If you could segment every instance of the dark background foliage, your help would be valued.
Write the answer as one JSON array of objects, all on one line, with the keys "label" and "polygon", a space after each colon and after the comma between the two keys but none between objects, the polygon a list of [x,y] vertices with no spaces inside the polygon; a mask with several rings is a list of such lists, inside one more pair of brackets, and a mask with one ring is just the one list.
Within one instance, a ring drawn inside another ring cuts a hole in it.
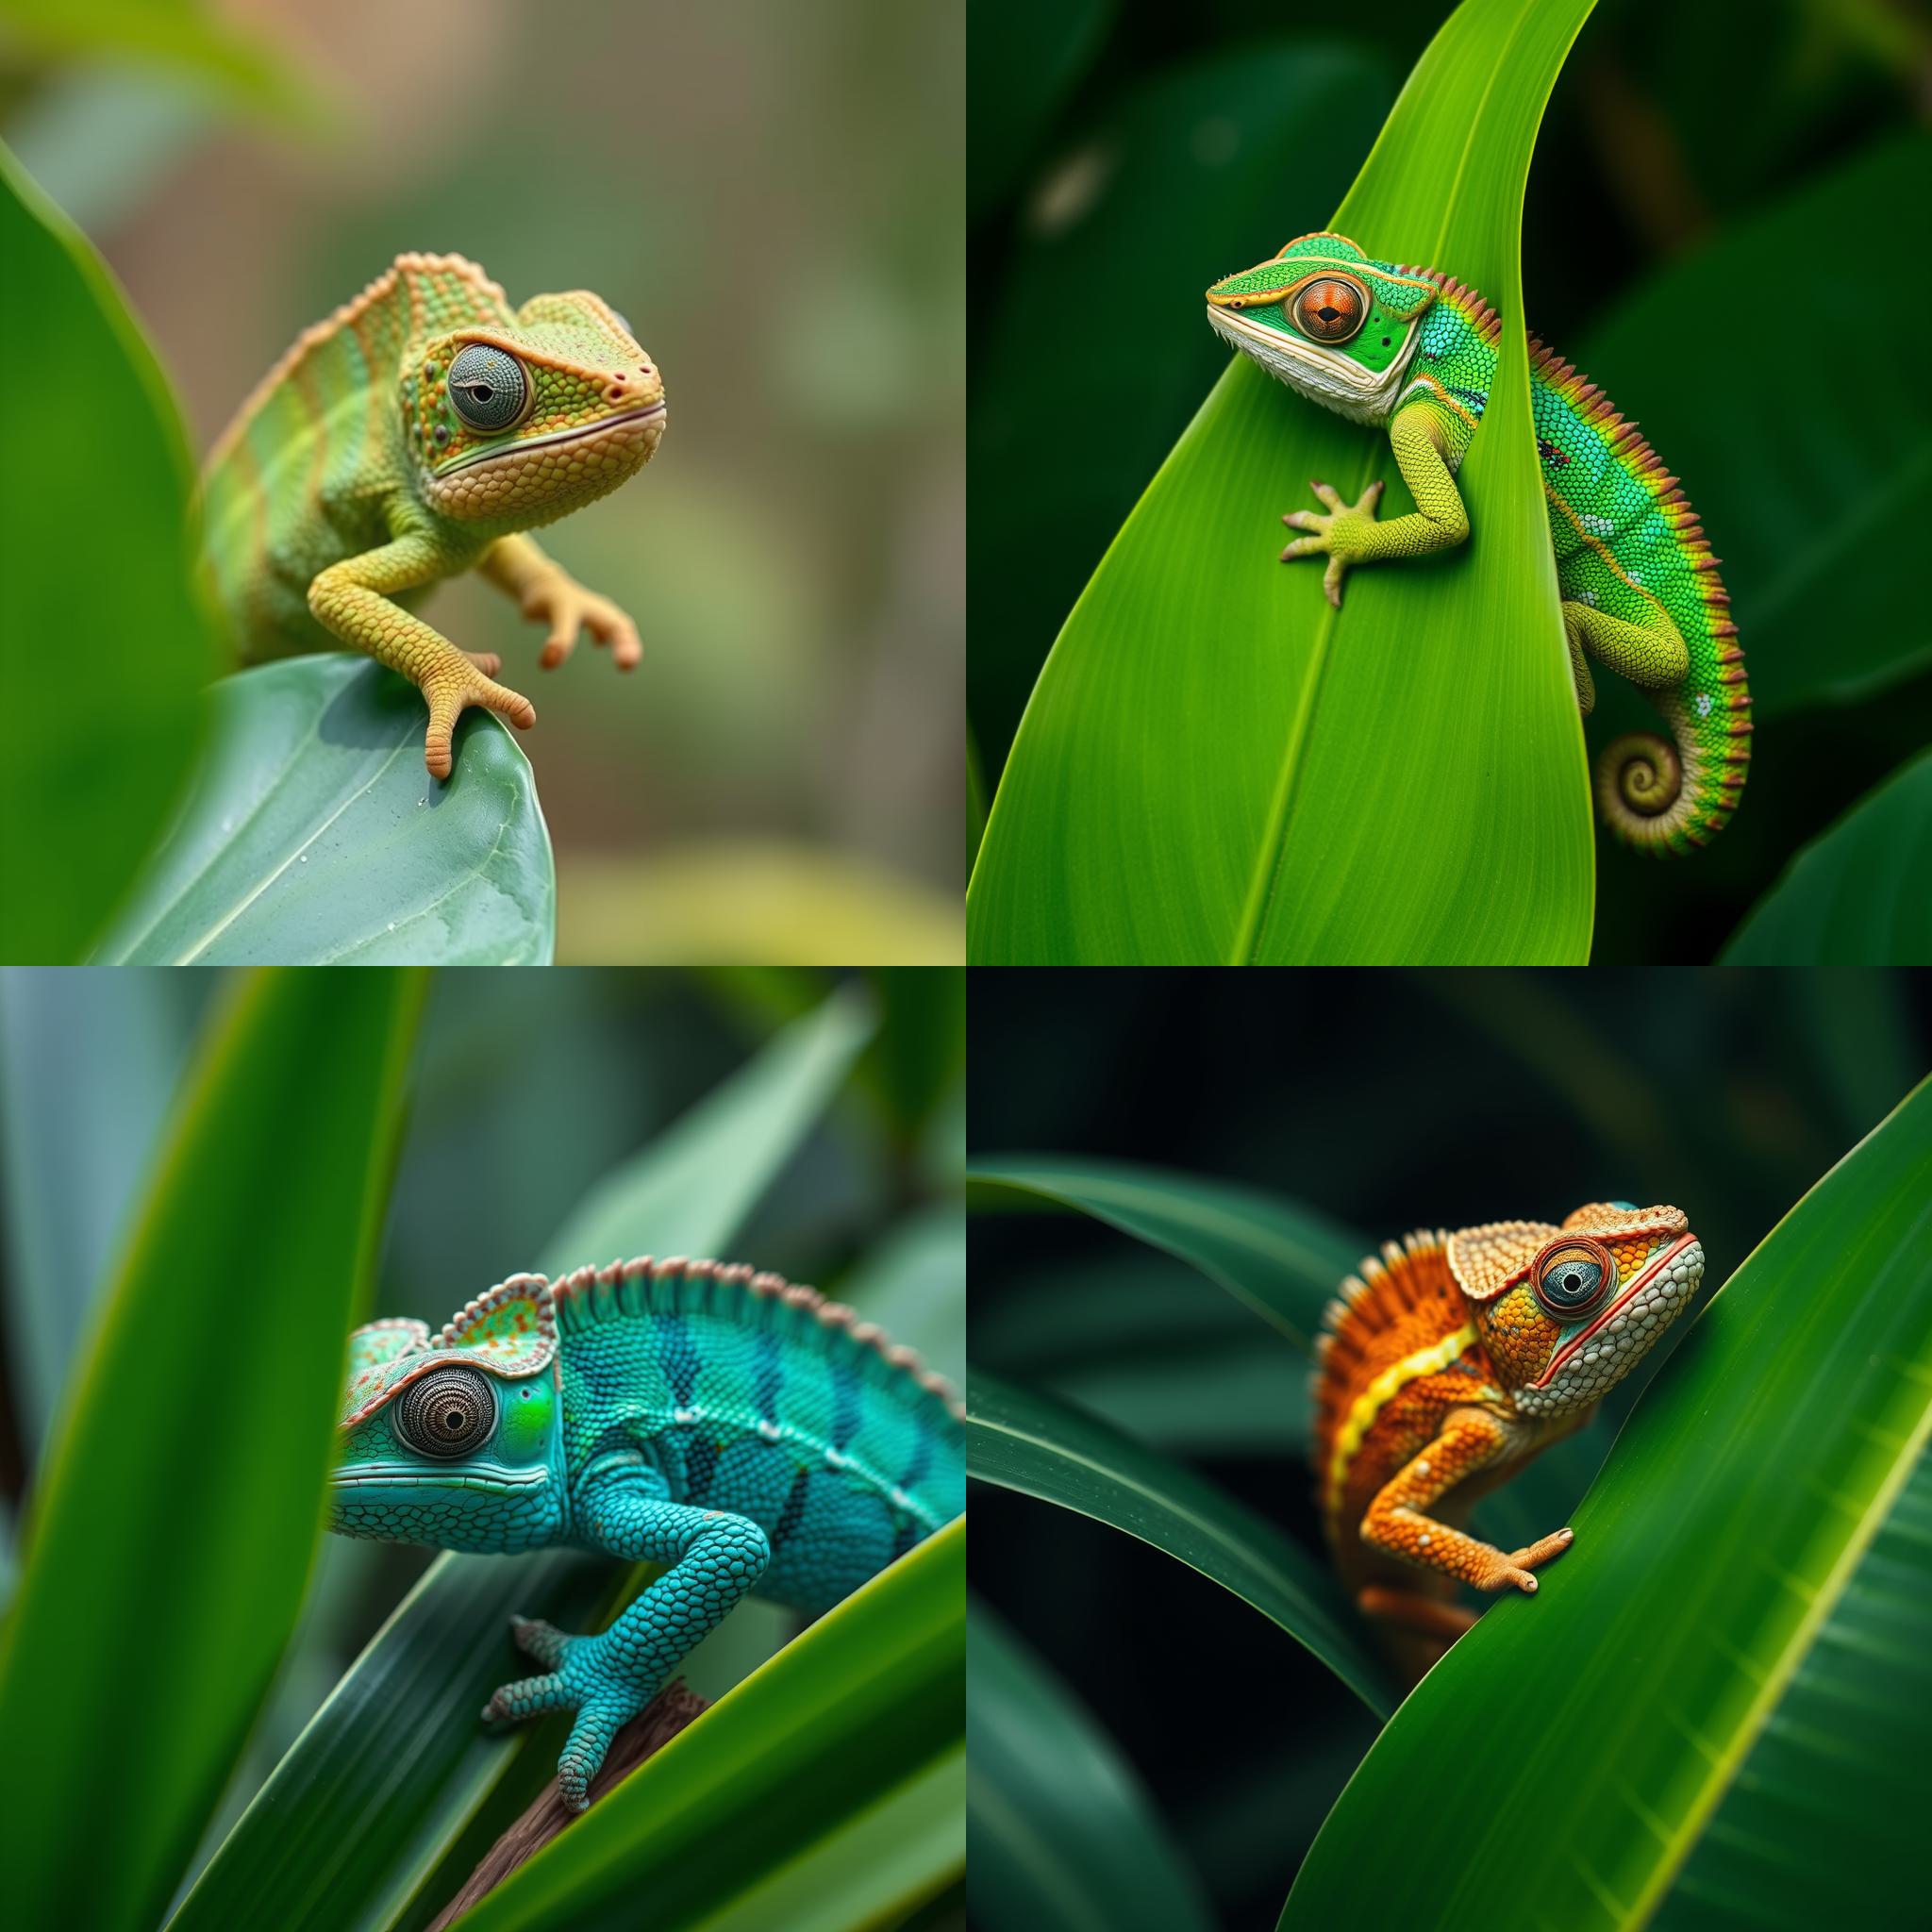
[{"label": "dark background foliage", "polygon": [[[1114,1157],[1211,1175],[1294,1198],[1377,1242],[1409,1228],[1519,1216],[1556,1219],[1591,1197],[1675,1203],[1690,1215],[1720,1284],[1813,1182],[1890,1110],[1932,1060],[1932,976],[1860,972],[1274,973],[1005,971],[974,974],[970,1153],[975,1164],[1022,1151]],[[1130,1758],[1230,1927],[1271,1926],[1302,1856],[1376,1725],[1329,1672],[1246,1605],[1153,1549],[1086,1519],[984,1483],[974,1485],[974,1587],[1066,1680]],[[1295,1418],[1304,1366],[1284,1341],[1193,1272],[1077,1215],[978,1212],[969,1224],[972,1342],[974,1364],[1093,1405],[1181,1455],[1311,1550],[1321,1546]],[[1055,1297],[1098,1291],[1131,1299],[1143,1319],[1098,1350],[1041,1339]]]},{"label": "dark background foliage", "polygon": [[[1524,211],[1524,273],[1528,325],[1606,387],[1679,473],[1724,565],[1746,658],[1816,658],[1821,671],[1803,693],[1759,680],[1753,777],[1739,817],[1709,852],[1664,867],[1601,841],[1594,960],[1607,963],[1708,960],[1790,858],[1932,736],[1932,651],[1911,605],[1905,532],[1932,491],[1920,452],[1932,433],[1924,389],[1911,383],[1880,407],[1868,387],[1851,413],[1807,393],[1806,369],[1834,352],[1806,321],[1807,263],[1787,260],[1767,231],[1762,267],[1714,316],[1703,302],[1644,306],[1676,270],[1827,195],[1812,223],[1822,244],[1855,211],[1888,233],[1897,210],[1850,176],[1919,128],[1932,31],[1913,8],[1602,0],[1559,80],[1541,134]],[[1207,283],[1326,223],[1363,159],[1408,70],[1448,10],[1445,0],[1395,0],[1364,15],[1279,0],[1204,0],[1184,8],[1138,0],[973,0],[970,46],[969,277],[970,723],[990,798],[1040,664],[1105,548],[1228,358],[1199,317]],[[1700,448],[1729,338],[1762,323],[1790,342],[1789,380]],[[1871,435],[1902,456],[1870,528],[1834,527],[1849,493],[1881,466]],[[1604,676],[1591,746],[1643,722],[1648,707]],[[1891,632],[1869,657],[1844,634]],[[1872,409],[1906,418],[1874,430]]]}]

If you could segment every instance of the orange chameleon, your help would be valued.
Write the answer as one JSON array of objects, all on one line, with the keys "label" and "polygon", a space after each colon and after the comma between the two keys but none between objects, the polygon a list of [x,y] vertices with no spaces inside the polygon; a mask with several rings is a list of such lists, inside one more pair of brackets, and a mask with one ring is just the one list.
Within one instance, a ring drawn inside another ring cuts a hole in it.
[{"label": "orange chameleon", "polygon": [[1327,1307],[1315,1349],[1313,1460],[1322,1512],[1339,1569],[1362,1609],[1407,1630],[1452,1641],[1474,1618],[1451,1601],[1458,1579],[1489,1591],[1539,1589],[1535,1570],[1569,1548],[1574,1534],[1567,1526],[1507,1555],[1462,1530],[1472,1505],[1551,1443],[1587,1424],[1600,1397],[1631,1369],[1690,1301],[1703,1278],[1704,1253],[1680,1209],[1613,1203],[1581,1207],[1561,1224],[1507,1221],[1445,1234],[1418,1232],[1364,1262]]}]

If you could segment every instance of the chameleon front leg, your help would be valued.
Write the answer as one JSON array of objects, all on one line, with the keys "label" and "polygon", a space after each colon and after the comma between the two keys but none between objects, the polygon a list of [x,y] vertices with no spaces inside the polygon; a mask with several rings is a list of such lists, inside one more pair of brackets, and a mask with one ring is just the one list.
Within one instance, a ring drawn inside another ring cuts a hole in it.
[{"label": "chameleon front leg", "polygon": [[473,705],[491,709],[521,730],[532,726],[536,714],[530,701],[486,675],[497,665],[492,658],[473,658],[419,618],[392,601],[392,593],[433,582],[447,573],[449,558],[428,535],[412,532],[324,570],[309,585],[308,602],[318,622],[342,641],[365,651],[416,683],[429,708],[425,738],[425,765],[434,778],[446,780],[452,769],[452,732],[462,710]]},{"label": "chameleon front leg", "polygon": [[1471,530],[1466,511],[1441,446],[1442,429],[1432,410],[1417,404],[1397,412],[1388,430],[1396,463],[1418,506],[1416,511],[1380,525],[1374,514],[1384,486],[1379,479],[1370,484],[1356,506],[1346,505],[1332,488],[1317,480],[1310,486],[1327,507],[1328,514],[1301,510],[1285,513],[1283,523],[1314,534],[1291,541],[1281,553],[1281,561],[1324,553],[1329,558],[1323,584],[1330,604],[1340,608],[1343,573],[1355,564],[1386,558],[1419,556],[1464,542]]},{"label": "chameleon front leg", "polygon": [[596,643],[610,646],[617,669],[630,671],[641,658],[641,644],[633,620],[614,602],[585,589],[526,536],[514,535],[496,541],[484,555],[477,567],[482,575],[515,600],[524,615],[550,625],[539,663],[547,670],[563,662],[575,644],[580,630],[588,630]]},{"label": "chameleon front leg", "polygon": [[[1483,1409],[1452,1410],[1438,1436],[1378,1491],[1363,1519],[1359,1532],[1366,1545],[1409,1563],[1434,1570],[1492,1592],[1512,1586],[1531,1594],[1539,1588],[1533,1570],[1570,1547],[1574,1533],[1566,1527],[1507,1555],[1427,1515],[1427,1507],[1477,1471],[1501,1459],[1511,1446],[1505,1424]],[[1364,1601],[1363,1607],[1387,1615],[1394,1612],[1390,1603]],[[1364,1597],[1395,1593],[1364,1591]]]},{"label": "chameleon front leg", "polygon": [[757,1584],[770,1559],[769,1541],[759,1524],[743,1516],[673,1503],[654,1492],[641,1474],[606,1485],[575,1509],[581,1539],[624,1558],[671,1565],[599,1636],[567,1636],[542,1621],[512,1619],[515,1642],[546,1668],[546,1674],[509,1683],[496,1690],[483,1713],[485,1721],[518,1720],[558,1707],[577,1713],[558,1765],[559,1792],[573,1811],[587,1807],[587,1790],[619,1728],[645,1707],[678,1663]]}]

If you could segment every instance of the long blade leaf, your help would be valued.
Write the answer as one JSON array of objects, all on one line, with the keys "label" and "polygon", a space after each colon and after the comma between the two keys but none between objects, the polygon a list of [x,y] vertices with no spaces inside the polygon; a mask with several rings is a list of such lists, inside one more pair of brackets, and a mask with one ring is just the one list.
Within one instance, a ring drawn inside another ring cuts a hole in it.
[{"label": "long blade leaf", "polygon": [[[0,1809],[9,1824],[9,1916],[23,1925],[151,1926],[167,1901],[247,1733],[298,1614],[318,1533],[346,1331],[362,1313],[391,1174],[405,1069],[421,997],[418,976],[285,974],[248,980],[212,1024],[171,1126],[163,1157],[75,1383],[31,1514],[25,1573],[0,1657]],[[112,1821],[112,1856],[102,1856],[102,1821]]]}]

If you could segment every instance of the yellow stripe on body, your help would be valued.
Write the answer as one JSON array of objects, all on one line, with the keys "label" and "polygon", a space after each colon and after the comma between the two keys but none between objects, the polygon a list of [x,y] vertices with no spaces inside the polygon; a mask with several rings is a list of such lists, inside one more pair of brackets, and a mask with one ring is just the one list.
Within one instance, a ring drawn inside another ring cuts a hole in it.
[{"label": "yellow stripe on body", "polygon": [[1331,1516],[1340,1509],[1348,1467],[1381,1408],[1409,1381],[1443,1369],[1478,1340],[1474,1324],[1466,1323],[1442,1340],[1402,1358],[1375,1377],[1353,1404],[1332,1449],[1327,1476],[1325,1506]]}]

